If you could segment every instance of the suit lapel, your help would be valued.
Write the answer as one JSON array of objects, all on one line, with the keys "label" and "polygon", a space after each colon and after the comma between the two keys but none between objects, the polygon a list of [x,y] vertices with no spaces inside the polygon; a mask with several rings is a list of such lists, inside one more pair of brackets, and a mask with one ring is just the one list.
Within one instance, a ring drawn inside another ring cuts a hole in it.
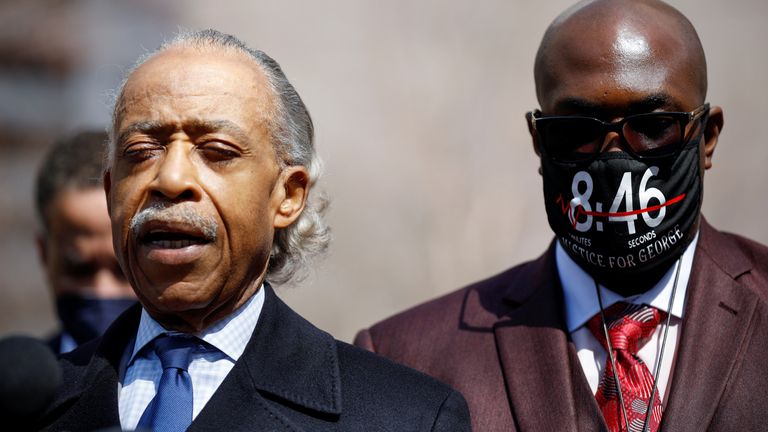
[{"label": "suit lapel", "polygon": [[120,425],[118,406],[118,378],[120,363],[126,348],[132,339],[137,327],[141,309],[139,304],[130,308],[116,320],[99,341],[95,351],[80,378],[72,385],[66,386],[69,393],[60,395],[54,405],[53,413],[72,404],[67,411],[51,428],[57,430],[92,430],[105,429]]},{"label": "suit lapel", "polygon": [[341,399],[340,374],[335,340],[303,319],[280,300],[269,285],[265,284],[265,302],[256,327],[243,355],[192,424],[189,431],[215,430],[233,431],[258,429],[269,431],[302,431],[296,419],[299,412],[332,420],[341,415]]},{"label": "suit lapel", "polygon": [[89,378],[91,382],[87,389],[82,393],[66,415],[57,422],[54,430],[95,430],[104,429],[120,425],[117,395],[118,381],[117,372],[108,365],[99,365],[92,363],[89,367]]},{"label": "suit lapel", "polygon": [[241,358],[222,384],[193,422],[187,432],[223,430],[235,432],[257,430],[270,431],[290,431],[297,432],[302,431],[280,412],[274,409],[255,387],[248,367],[243,365]]},{"label": "suit lapel", "polygon": [[693,265],[676,363],[674,368],[670,395],[661,426],[663,430],[705,430],[709,424],[735,367],[742,358],[741,353],[758,300],[757,295],[739,284],[737,278],[751,269],[751,260],[728,238],[718,233],[703,220],[701,234]]},{"label": "suit lapel", "polygon": [[554,261],[554,248],[550,247],[549,251],[543,257],[529,265],[516,279],[509,282],[510,289],[505,298],[513,306],[507,318],[496,323],[494,330],[499,355],[516,424],[520,431],[556,430],[561,431],[595,431],[604,428],[598,408],[584,376],[573,345],[569,340],[563,316],[563,301]]},{"label": "suit lapel", "polygon": [[[543,257],[532,263],[514,279],[509,281],[509,290],[505,296],[511,307],[506,319],[499,320],[494,327],[495,339],[517,428],[522,431],[550,430],[579,431],[605,430],[604,422],[583,373],[563,320],[562,294],[557,276],[553,248]],[[742,359],[742,352],[759,299],[756,294],[739,283],[738,277],[750,271],[752,262],[731,239],[719,234],[702,219],[701,234],[693,265],[669,398],[662,421],[661,431],[705,431],[715,412],[733,371]]]}]

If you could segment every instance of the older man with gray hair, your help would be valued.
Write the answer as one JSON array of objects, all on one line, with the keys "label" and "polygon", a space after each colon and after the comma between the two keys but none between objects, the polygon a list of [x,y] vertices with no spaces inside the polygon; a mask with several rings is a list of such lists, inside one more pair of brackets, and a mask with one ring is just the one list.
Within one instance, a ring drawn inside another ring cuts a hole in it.
[{"label": "older man with gray hair", "polygon": [[306,270],[309,259],[327,248],[328,230],[321,217],[322,206],[309,191],[317,180],[319,165],[313,145],[313,125],[305,105],[274,60],[229,35],[208,30],[181,35],[140,61],[124,82],[115,104],[107,166],[104,177],[116,256],[142,305],[127,312],[101,338],[62,358],[65,385],[39,426],[49,430],[90,430],[113,427],[167,431],[197,430],[390,431],[469,431],[469,416],[461,394],[421,374],[338,341],[307,322],[281,302],[267,281],[284,284]]}]

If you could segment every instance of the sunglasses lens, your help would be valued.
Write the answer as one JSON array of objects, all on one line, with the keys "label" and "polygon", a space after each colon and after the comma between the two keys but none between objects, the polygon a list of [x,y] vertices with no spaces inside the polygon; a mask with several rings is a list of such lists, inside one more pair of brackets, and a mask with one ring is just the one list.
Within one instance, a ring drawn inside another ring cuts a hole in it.
[{"label": "sunglasses lens", "polygon": [[580,160],[590,157],[599,151],[601,143],[602,124],[595,119],[579,117],[554,117],[539,119],[536,124],[544,149],[549,156],[559,160],[570,161]]},{"label": "sunglasses lens", "polygon": [[682,125],[680,119],[670,115],[662,114],[657,115],[649,114],[627,119],[622,131],[625,139],[630,148],[635,154],[642,155],[650,155],[659,156],[672,153],[676,151],[681,143],[683,136]]},{"label": "sunglasses lens", "polygon": [[549,157],[565,162],[577,162],[589,160],[603,150],[606,134],[610,131],[621,132],[623,150],[639,158],[648,158],[667,157],[675,154],[688,139],[700,129],[693,128],[685,132],[693,113],[671,112],[656,112],[629,116],[620,121],[609,124],[598,119],[589,117],[569,116],[537,117],[535,124],[542,151]]}]

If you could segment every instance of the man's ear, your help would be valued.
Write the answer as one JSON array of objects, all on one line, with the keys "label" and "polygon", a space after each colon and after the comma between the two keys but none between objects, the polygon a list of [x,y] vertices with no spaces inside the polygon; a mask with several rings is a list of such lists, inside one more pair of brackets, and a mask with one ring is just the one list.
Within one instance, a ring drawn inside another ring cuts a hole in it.
[{"label": "man's ear", "polygon": [[703,139],[704,141],[704,165],[705,169],[710,169],[712,166],[712,158],[718,141],[719,135],[722,130],[724,123],[723,109],[718,106],[712,106],[705,126]]},{"label": "man's ear", "polygon": [[[534,127],[533,120],[534,113],[535,112],[531,111],[526,114],[526,118],[529,132],[531,136],[534,151],[538,157],[541,157],[538,140],[538,136]],[[539,175],[542,175],[542,169],[541,164],[538,169]]]},{"label": "man's ear", "polygon": [[274,228],[285,228],[291,225],[300,215],[305,205],[309,190],[310,183],[309,174],[306,168],[302,166],[293,166],[285,168],[281,173],[276,186],[278,194],[279,201],[273,224]]},{"label": "man's ear", "polygon": [[533,124],[533,111],[529,111],[531,112],[526,113],[526,118],[529,132],[531,136],[532,140],[533,148],[537,156],[541,156],[539,148],[537,134],[535,128]]},{"label": "man's ear", "polygon": [[35,235],[35,243],[39,258],[43,266],[47,268],[47,264],[48,259],[46,243],[46,238],[42,231],[38,231]]},{"label": "man's ear", "polygon": [[111,202],[110,198],[111,188],[111,173],[107,168],[103,173],[103,186],[105,191],[108,213],[112,214],[111,213]]}]

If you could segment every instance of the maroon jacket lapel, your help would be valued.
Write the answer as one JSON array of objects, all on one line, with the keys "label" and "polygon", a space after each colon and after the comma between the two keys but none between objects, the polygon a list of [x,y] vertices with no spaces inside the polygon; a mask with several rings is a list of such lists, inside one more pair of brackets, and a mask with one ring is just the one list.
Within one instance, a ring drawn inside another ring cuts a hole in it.
[{"label": "maroon jacket lapel", "polygon": [[596,431],[604,428],[600,413],[577,358],[575,349],[569,338],[564,319],[562,291],[557,275],[553,245],[543,257],[530,263],[511,280],[505,298],[511,308],[507,317],[497,322],[494,329],[498,351],[516,424],[520,431]]},{"label": "maroon jacket lapel", "polygon": [[695,431],[706,430],[716,410],[733,371],[742,359],[743,349],[758,301],[758,295],[741,285],[737,279],[752,269],[752,261],[732,240],[716,231],[703,220],[688,288],[684,319],[677,351],[677,358],[673,373],[671,391],[663,418],[662,429],[666,431]]}]

